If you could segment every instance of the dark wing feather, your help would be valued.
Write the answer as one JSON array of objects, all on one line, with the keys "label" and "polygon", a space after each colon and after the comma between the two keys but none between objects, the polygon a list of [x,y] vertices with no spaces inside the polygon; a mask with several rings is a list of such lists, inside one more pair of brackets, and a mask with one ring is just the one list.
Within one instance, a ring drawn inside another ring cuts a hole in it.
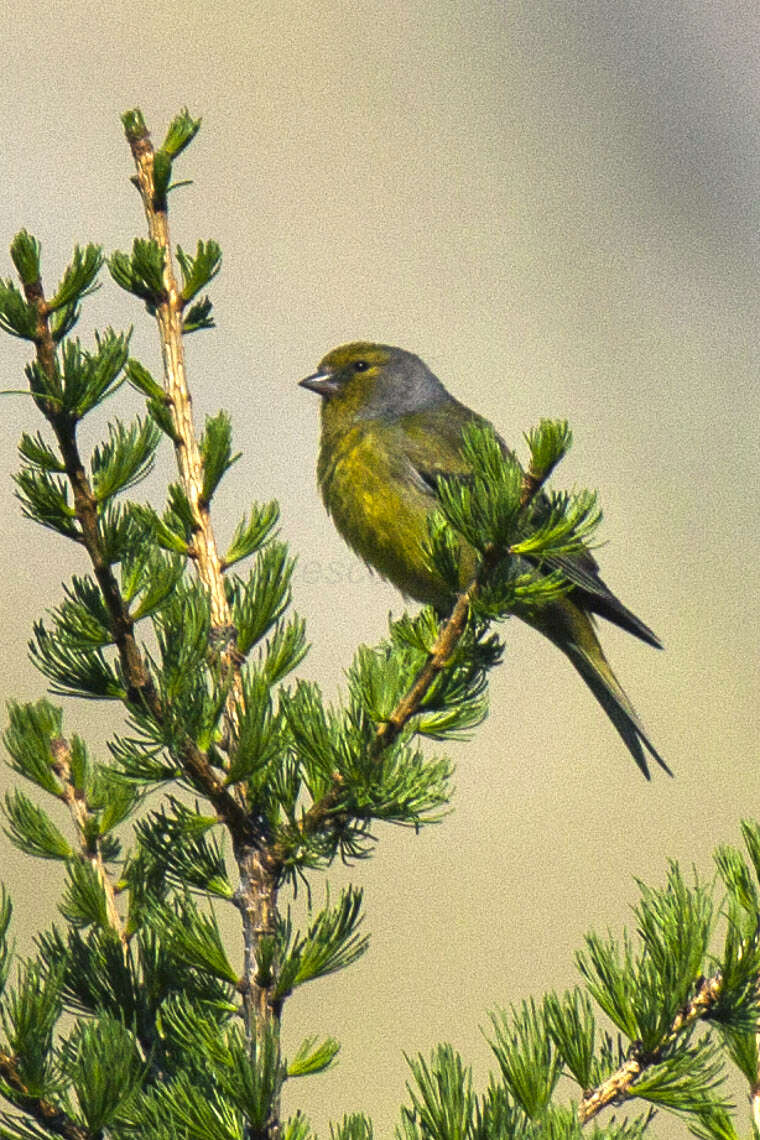
[{"label": "dark wing feather", "polygon": [[552,569],[557,569],[576,586],[570,597],[584,609],[606,619],[634,635],[655,648],[662,648],[662,644],[653,631],[615,596],[599,575],[595,561],[589,553],[575,557],[546,558],[542,564]]}]

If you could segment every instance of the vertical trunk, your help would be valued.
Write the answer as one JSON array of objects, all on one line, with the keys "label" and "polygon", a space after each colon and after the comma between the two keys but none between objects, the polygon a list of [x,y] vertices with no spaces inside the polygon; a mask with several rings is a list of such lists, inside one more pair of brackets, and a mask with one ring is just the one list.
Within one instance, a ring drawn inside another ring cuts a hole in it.
[{"label": "vertical trunk", "polygon": [[[251,1140],[278,1140],[280,1133],[280,1008],[273,996],[277,973],[276,951],[275,947],[278,883],[277,870],[266,851],[255,847],[244,847],[237,851],[240,880],[236,901],[242,916],[245,948],[244,955],[243,1002],[245,1025],[251,1056],[265,1048],[268,1039],[274,1047],[277,1083],[265,1127],[252,1135]],[[260,951],[264,939],[271,941],[271,964],[269,968],[260,969]]]}]

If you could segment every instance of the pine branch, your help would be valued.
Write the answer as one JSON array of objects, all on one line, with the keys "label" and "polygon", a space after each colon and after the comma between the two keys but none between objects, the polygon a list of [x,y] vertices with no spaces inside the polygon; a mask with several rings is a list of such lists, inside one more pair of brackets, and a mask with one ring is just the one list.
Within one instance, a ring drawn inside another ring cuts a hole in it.
[{"label": "pine branch", "polygon": [[155,314],[159,329],[164,368],[166,395],[176,433],[175,452],[178,466],[193,518],[193,556],[196,560],[199,576],[210,596],[212,627],[223,628],[231,627],[231,616],[225,593],[221,562],[210,520],[209,504],[203,493],[204,472],[201,454],[192,419],[192,401],[187,382],[184,353],[182,315],[185,302],[173,268],[168,219],[166,187],[156,186],[156,153],[146,126],[139,112],[131,112],[125,119],[126,133],[137,171],[135,179],[144,207],[150,238],[163,254],[162,293],[155,298]]},{"label": "pine branch", "polygon": [[[452,611],[442,627],[425,663],[412,684],[385,721],[377,727],[372,749],[372,758],[379,763],[387,749],[393,745],[411,719],[420,712],[425,698],[438,677],[446,668],[467,628],[471,605],[488,575],[497,556],[495,551],[487,550],[469,586],[458,596]],[[333,819],[339,820],[341,815],[340,802],[342,791],[342,780],[336,774],[332,786],[321,799],[305,812],[298,823],[298,830],[304,838],[317,832]],[[520,508],[526,508],[540,491],[555,465],[540,456],[532,459],[521,480]],[[276,845],[273,851],[275,858],[281,861],[286,857],[285,845]]]},{"label": "pine branch", "polygon": [[[118,584],[105,554],[98,527],[97,502],[78,451],[75,433],[75,419],[71,412],[60,407],[53,399],[38,394],[37,402],[56,435],[66,474],[73,491],[76,519],[96,577],[109,613],[112,634],[118,649],[130,701],[150,707],[156,701],[155,688],[144,663],[134,635],[134,626],[120,593]],[[38,276],[33,282],[22,281],[26,299],[36,313],[35,342],[37,365],[47,380],[50,392],[56,388],[58,370],[55,344],[50,325],[50,307],[46,301],[41,280]]]},{"label": "pine branch", "polygon": [[67,1140],[89,1140],[90,1134],[88,1129],[78,1124],[68,1115],[45,1098],[30,1093],[19,1072],[16,1058],[12,1055],[0,1050],[0,1080],[6,1085],[16,1107],[20,1108],[31,1116],[46,1132],[55,1134]]},{"label": "pine branch", "polygon": [[[142,200],[151,241],[161,255],[161,290],[153,296],[151,307],[157,321],[163,361],[165,398],[171,416],[176,459],[192,523],[192,541],[189,555],[195,560],[199,577],[207,592],[210,604],[212,635],[224,641],[224,648],[219,655],[232,681],[226,714],[228,743],[235,739],[238,720],[236,709],[243,701],[239,656],[236,649],[236,632],[224,584],[223,561],[218,551],[210,517],[210,505],[205,484],[204,462],[193,422],[191,396],[187,382],[184,353],[182,313],[187,300],[177,280],[173,265],[168,218],[167,194],[172,162],[177,152],[169,142],[175,128],[190,140],[199,127],[185,111],[173,121],[163,148],[156,152],[141,113],[136,110],[122,116],[136,168],[135,182]],[[238,793],[238,799],[242,806],[242,793]]]},{"label": "pine branch", "polygon": [[[136,183],[142,199],[151,240],[163,254],[162,292],[153,299],[162,350],[166,395],[174,430],[175,453],[183,487],[192,517],[192,556],[209,597],[212,630],[224,635],[225,642],[220,658],[232,683],[226,711],[228,746],[236,740],[243,695],[235,628],[225,589],[222,563],[212,529],[208,493],[212,493],[192,419],[192,404],[186,376],[183,341],[183,308],[201,286],[196,278],[215,274],[219,263],[218,246],[199,246],[194,266],[182,254],[182,269],[186,279],[184,292],[177,282],[173,266],[168,221],[167,193],[172,161],[179,150],[169,143],[173,133],[189,140],[200,125],[185,112],[175,119],[163,148],[156,152],[140,111],[131,111],[122,118],[136,168]],[[280,1026],[271,1003],[271,985],[261,984],[257,962],[262,939],[274,938],[280,865],[267,848],[264,836],[247,825],[242,833],[238,826],[233,831],[233,843],[241,878],[236,899],[243,920],[245,948],[244,1005],[249,1042],[263,1041]],[[235,801],[243,812],[244,794],[240,787]],[[201,264],[207,252],[210,256],[205,267]],[[192,277],[192,288],[188,288],[188,276]]]},{"label": "pine branch", "polygon": [[702,981],[695,995],[677,1015],[667,1034],[656,1048],[645,1055],[633,1055],[614,1073],[601,1084],[585,1094],[578,1108],[578,1119],[581,1124],[585,1124],[607,1106],[620,1103],[636,1094],[634,1083],[647,1069],[661,1061],[666,1051],[685,1029],[707,1016],[720,999],[723,983],[722,976],[718,973]]},{"label": "pine branch", "polygon": [[[111,634],[118,651],[122,673],[126,683],[128,701],[139,708],[145,708],[156,721],[161,722],[163,713],[156,689],[136,640],[134,624],[105,551],[98,525],[97,501],[78,451],[75,415],[61,407],[59,402],[37,391],[34,398],[54,431],[74,498],[75,515],[82,543],[87,551],[107,609]],[[182,762],[193,783],[212,803],[239,843],[250,841],[250,827],[247,814],[213,770],[201,750],[188,737],[182,749]],[[22,278],[25,297],[36,313],[34,338],[37,365],[48,384],[48,391],[54,391],[59,381],[55,343],[50,326],[50,307],[46,301],[41,280],[37,275],[32,282]]]},{"label": "pine branch", "polygon": [[104,863],[99,837],[93,842],[89,840],[87,835],[91,812],[85,798],[73,784],[71,768],[71,752],[68,742],[61,737],[51,740],[51,751],[54,759],[52,767],[61,782],[62,790],[59,797],[68,807],[80,838],[81,852],[83,857],[92,867],[102,887],[105,897],[109,924],[119,938],[126,951],[127,937],[116,903],[114,887]]}]

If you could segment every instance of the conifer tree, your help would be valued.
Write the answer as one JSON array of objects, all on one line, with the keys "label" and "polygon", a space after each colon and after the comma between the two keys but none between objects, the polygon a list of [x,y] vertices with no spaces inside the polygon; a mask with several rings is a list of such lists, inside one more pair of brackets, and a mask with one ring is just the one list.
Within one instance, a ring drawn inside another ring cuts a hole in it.
[{"label": "conifer tree", "polygon": [[[128,725],[111,734],[108,760],[97,759],[51,699],[10,706],[4,740],[7,762],[35,793],[20,784],[4,800],[7,835],[28,857],[60,861],[66,871],[58,923],[39,933],[32,959],[13,956],[11,899],[0,902],[0,1136],[21,1140],[149,1137],[153,1140],[307,1140],[312,1130],[302,1112],[283,1119],[281,1095],[285,1082],[318,1075],[337,1060],[338,1041],[311,1037],[285,1057],[279,1031],[290,994],[307,983],[351,966],[368,948],[359,886],[332,895],[321,885],[336,857],[352,864],[373,852],[378,822],[420,828],[439,819],[450,801],[451,764],[424,744],[454,739],[484,719],[488,675],[503,651],[493,624],[518,608],[539,607],[570,587],[560,573],[525,572],[521,552],[549,562],[589,541],[601,518],[594,494],[551,491],[546,482],[572,443],[567,423],[544,421],[525,437],[530,460],[525,471],[481,428],[464,440],[475,475],[469,483],[439,481],[440,512],[430,529],[428,558],[456,589],[460,535],[482,554],[477,573],[444,620],[428,609],[392,622],[385,642],[357,650],[342,701],[331,705],[305,673],[306,626],[290,607],[292,559],[276,536],[277,504],[249,503],[225,552],[218,548],[212,523],[214,501],[234,461],[231,419],[222,411],[196,436],[183,350],[184,337],[214,327],[212,304],[205,291],[222,266],[217,242],[200,239],[193,253],[171,248],[167,213],[177,163],[201,125],[183,110],[156,149],[137,110],[122,116],[148,229],[126,253],[77,248],[56,289],[47,291],[38,241],[23,230],[10,245],[17,279],[0,282],[0,326],[29,343],[30,430],[20,440],[16,490],[25,516],[83,548],[90,571],[72,578],[50,618],[35,623],[30,651],[54,698],[77,696],[118,705]],[[720,890],[669,868],[663,888],[640,885],[635,937],[589,936],[577,957],[580,985],[492,1013],[488,1033],[496,1064],[489,1086],[478,1093],[467,1065],[447,1044],[413,1060],[397,1133],[400,1140],[488,1140],[499,1137],[578,1137],[637,1137],[652,1129],[656,1109],[680,1115],[695,1135],[725,1140],[737,1135],[721,1085],[727,1063],[737,1066],[749,1084],[756,1136],[760,1131],[756,1026],[760,957],[760,826],[742,825],[745,852],[726,846],[715,854]],[[87,348],[71,334],[105,264],[115,284],[134,296],[156,322],[165,372],[159,381],[130,353],[130,335],[107,329]],[[106,439],[83,455],[79,424],[127,381],[145,397],[145,415],[128,424],[113,415]],[[159,508],[126,497],[150,471],[159,447],[173,447],[178,473]],[[372,1122],[358,1114],[333,1124],[332,1140],[371,1140]],[[324,902],[297,928],[287,903],[299,883]],[[238,909],[240,945],[225,946],[216,918],[224,906]],[[69,809],[71,826],[64,833],[45,810],[52,797]],[[539,491],[551,509],[533,510]]]}]

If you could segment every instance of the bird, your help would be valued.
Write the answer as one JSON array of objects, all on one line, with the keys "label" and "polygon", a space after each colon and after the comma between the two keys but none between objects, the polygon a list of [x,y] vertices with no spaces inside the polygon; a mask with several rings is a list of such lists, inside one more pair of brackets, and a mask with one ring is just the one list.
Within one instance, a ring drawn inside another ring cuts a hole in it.
[{"label": "bird", "polygon": [[[399,347],[367,341],[356,341],[338,346],[323,357],[315,372],[299,381],[300,386],[321,396],[321,430],[316,477],[325,507],[342,537],[370,568],[395,585],[406,597],[433,606],[442,616],[450,611],[457,595],[432,566],[426,551],[430,518],[439,508],[437,488],[439,477],[466,477],[472,472],[463,453],[463,429],[470,424],[492,427],[486,419],[456,399],[418,356]],[[650,779],[647,753],[670,776],[671,770],[655,748],[605,656],[596,631],[595,617],[606,619],[653,647],[663,648],[655,633],[616,597],[601,578],[594,557],[586,549],[558,561],[570,585],[566,594],[518,615],[557,646],[568,658],[610,719],[645,778]],[[464,540],[460,588],[465,589],[473,574],[479,556]],[[499,434],[495,435],[505,454],[511,455]]]}]

